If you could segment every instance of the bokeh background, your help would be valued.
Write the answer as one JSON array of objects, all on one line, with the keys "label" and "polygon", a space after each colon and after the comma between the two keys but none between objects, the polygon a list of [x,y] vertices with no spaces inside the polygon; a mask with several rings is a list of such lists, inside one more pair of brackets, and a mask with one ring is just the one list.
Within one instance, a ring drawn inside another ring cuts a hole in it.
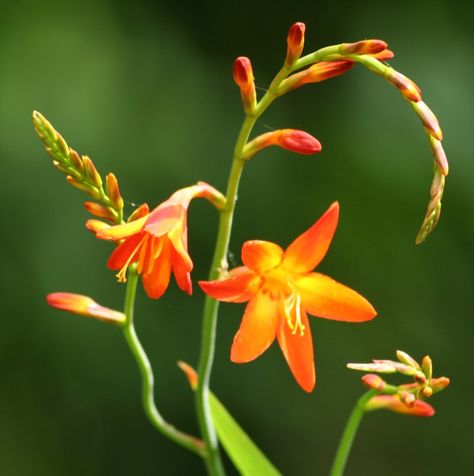
[{"label": "bokeh background", "polygon": [[[307,23],[307,52],[333,43],[383,37],[397,54],[392,64],[422,86],[425,99],[441,120],[451,167],[440,225],[424,245],[415,246],[414,239],[425,210],[432,173],[430,150],[418,119],[393,87],[359,67],[342,77],[302,89],[278,101],[257,125],[257,132],[280,127],[304,128],[319,138],[325,148],[320,156],[303,157],[272,149],[250,162],[244,172],[231,246],[234,264],[239,262],[240,246],[245,239],[267,239],[285,246],[337,199],[341,205],[341,220],[333,245],[319,270],[362,292],[379,310],[379,318],[365,325],[355,325],[312,319],[319,382],[316,391],[308,396],[296,386],[276,345],[251,365],[240,366],[229,363],[229,347],[243,311],[242,305],[222,305],[212,386],[226,406],[285,475],[327,474],[342,428],[356,398],[364,392],[357,373],[346,370],[345,362],[393,357],[398,347],[420,358],[427,353],[434,359],[435,375],[451,376],[453,386],[431,400],[438,413],[433,419],[421,420],[385,412],[368,415],[362,424],[349,463],[347,475],[472,475],[472,387],[474,163],[472,159],[473,119],[472,3],[451,1],[345,2],[293,1],[287,4],[270,2],[172,2],[92,0],[2,1],[0,21],[0,201],[3,219],[1,239],[0,414],[0,473],[7,476],[203,475],[202,463],[155,432],[141,411],[138,373],[118,329],[47,308],[44,295],[57,290],[89,294],[105,305],[120,308],[124,293],[105,264],[111,245],[96,240],[83,226],[87,215],[81,204],[85,197],[69,187],[50,162],[31,126],[31,110],[42,111],[76,150],[90,155],[102,172],[115,171],[127,202],[158,204],[178,188],[203,179],[224,189],[233,145],[242,117],[238,91],[232,81],[231,66],[236,55],[250,55],[259,87],[266,87],[284,57],[287,28],[296,20]],[[191,299],[172,287],[163,299],[151,303],[139,289],[137,326],[157,373],[157,400],[164,415],[181,428],[197,433],[191,391],[174,363],[179,359],[197,364],[203,294],[197,289]],[[206,278],[218,219],[211,207],[198,201],[190,209],[190,250],[195,262],[194,280]]]}]

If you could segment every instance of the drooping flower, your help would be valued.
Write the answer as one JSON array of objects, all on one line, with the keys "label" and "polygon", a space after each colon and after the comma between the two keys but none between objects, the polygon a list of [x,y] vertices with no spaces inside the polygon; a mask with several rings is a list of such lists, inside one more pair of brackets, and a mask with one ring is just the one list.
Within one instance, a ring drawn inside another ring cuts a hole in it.
[{"label": "drooping flower", "polygon": [[224,280],[198,282],[205,293],[218,300],[229,302],[248,302],[239,331],[235,335],[231,350],[231,361],[238,363],[250,362],[262,354],[273,342],[276,336],[290,369],[298,383],[305,391],[310,392],[314,388],[316,380],[314,364],[312,339],[307,314],[329,319],[354,322],[366,321],[375,317],[376,312],[370,303],[358,293],[323,274],[312,272],[325,256],[336,229],[338,221],[339,206],[336,201],[314,225],[292,242],[286,250],[274,243],[254,240],[245,242],[242,249],[243,266],[233,269]]},{"label": "drooping flower", "polygon": [[[191,295],[192,289],[190,274],[193,267],[193,263],[188,253],[187,236],[187,209],[192,199],[198,197],[206,198],[218,208],[222,208],[225,203],[225,197],[219,192],[207,183],[200,182],[195,185],[178,190],[168,199],[152,211],[126,224],[98,229],[96,234],[97,238],[106,240],[121,241],[110,257],[107,264],[110,269],[119,270],[117,277],[120,282],[125,282],[128,268],[131,264],[137,262],[137,272],[142,275],[142,279],[145,291],[150,298],[159,299],[167,289],[172,271],[180,289]],[[140,207],[146,212],[148,207]]]},{"label": "drooping flower", "polygon": [[400,395],[377,395],[372,397],[365,407],[365,411],[372,411],[382,409],[386,409],[398,413],[421,417],[432,417],[435,413],[434,408],[428,403],[419,399],[415,399],[409,404],[405,403],[401,398]]}]

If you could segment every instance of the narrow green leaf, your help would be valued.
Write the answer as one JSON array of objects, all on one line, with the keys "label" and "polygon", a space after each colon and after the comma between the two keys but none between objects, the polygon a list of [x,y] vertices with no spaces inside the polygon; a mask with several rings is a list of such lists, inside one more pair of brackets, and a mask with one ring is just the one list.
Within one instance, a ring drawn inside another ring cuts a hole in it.
[{"label": "narrow green leaf", "polygon": [[232,417],[215,395],[211,393],[209,401],[214,424],[217,434],[222,445],[232,461],[242,476],[281,476],[281,474],[271,463]]}]

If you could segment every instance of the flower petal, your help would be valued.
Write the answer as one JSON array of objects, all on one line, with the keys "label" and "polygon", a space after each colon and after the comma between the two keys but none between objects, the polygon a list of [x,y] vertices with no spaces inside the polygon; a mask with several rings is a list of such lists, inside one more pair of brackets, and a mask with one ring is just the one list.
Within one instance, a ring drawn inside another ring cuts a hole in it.
[{"label": "flower petal", "polygon": [[207,294],[217,300],[227,302],[245,302],[251,299],[255,294],[260,283],[260,278],[253,272],[244,267],[238,267],[230,273],[234,272],[238,269],[242,271],[233,275],[227,279],[211,281],[200,281],[199,284],[202,290]]},{"label": "flower petal", "polygon": [[283,256],[283,251],[280,246],[271,242],[255,240],[245,242],[242,248],[242,262],[249,268],[260,274],[261,274],[279,265]]},{"label": "flower petal", "polygon": [[334,202],[328,209],[323,216],[318,219],[315,224],[291,243],[286,250],[283,259],[283,266],[288,270],[298,273],[306,273],[311,271],[319,264],[326,254],[331,242],[337,226],[339,214],[339,206],[338,202]]},{"label": "flower petal", "polygon": [[355,291],[348,287],[320,273],[311,273],[304,276],[291,279],[301,297],[302,307],[310,314],[319,317],[337,320],[355,322],[361,322],[369,320],[376,316],[376,311],[366,299]]},{"label": "flower petal", "polygon": [[109,240],[119,240],[127,238],[135,234],[139,233],[142,229],[148,217],[142,217],[142,218],[126,224],[114,226],[102,229],[97,232],[96,237],[100,239]]},{"label": "flower petal", "polygon": [[190,273],[191,270],[183,259],[180,254],[174,251],[173,265],[173,272],[177,283],[179,288],[183,291],[190,295],[192,294],[192,283]]},{"label": "flower petal", "polygon": [[117,246],[110,256],[107,263],[108,268],[114,270],[118,270],[122,268],[128,261],[130,262],[138,260],[138,251],[140,247],[140,243],[144,237],[145,233],[143,231],[142,233],[138,233],[128,238],[124,242]]},{"label": "flower petal", "polygon": [[168,236],[172,243],[175,250],[181,257],[189,271],[191,271],[193,267],[193,263],[191,257],[189,256],[187,242],[187,222],[185,214],[183,210],[183,215],[182,219],[174,229],[169,232]]},{"label": "flower petal", "polygon": [[171,206],[162,204],[149,214],[144,227],[145,231],[156,237],[162,236],[168,233],[178,226],[185,213],[182,207],[178,205],[173,205]]},{"label": "flower petal", "polygon": [[279,321],[278,308],[278,301],[272,298],[269,293],[258,292],[252,300],[248,303],[239,329],[234,338],[231,350],[231,361],[237,363],[245,363],[253,360],[262,354],[274,341]]},{"label": "flower petal", "polygon": [[287,323],[286,319],[282,316],[277,336],[279,344],[292,373],[299,385],[307,392],[311,392],[314,388],[316,381],[316,377],[314,364],[313,345],[311,333],[307,316],[303,309],[300,311],[301,323],[304,327],[304,332],[301,336],[299,332],[293,333]]},{"label": "flower petal", "polygon": [[168,239],[164,239],[160,255],[153,263],[153,267],[150,273],[144,274],[142,275],[143,285],[146,292],[150,298],[157,299],[161,297],[166,290],[169,284],[170,277],[172,266],[172,246]]}]

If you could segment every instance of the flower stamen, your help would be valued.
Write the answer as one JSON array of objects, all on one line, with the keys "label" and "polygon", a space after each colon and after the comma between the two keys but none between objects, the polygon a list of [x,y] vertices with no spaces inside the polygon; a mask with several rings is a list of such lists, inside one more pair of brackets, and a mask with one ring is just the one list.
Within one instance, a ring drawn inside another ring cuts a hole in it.
[{"label": "flower stamen", "polygon": [[299,335],[302,336],[304,335],[305,326],[302,322],[301,313],[301,297],[296,291],[292,290],[292,292],[289,297],[285,300],[284,305],[284,313],[286,321],[294,336],[299,330]]},{"label": "flower stamen", "polygon": [[141,247],[147,239],[149,237],[145,234],[139,242],[133,251],[129,256],[127,260],[124,265],[116,275],[118,282],[125,283],[127,280],[126,274],[129,266],[130,264],[134,259],[136,254]]}]

